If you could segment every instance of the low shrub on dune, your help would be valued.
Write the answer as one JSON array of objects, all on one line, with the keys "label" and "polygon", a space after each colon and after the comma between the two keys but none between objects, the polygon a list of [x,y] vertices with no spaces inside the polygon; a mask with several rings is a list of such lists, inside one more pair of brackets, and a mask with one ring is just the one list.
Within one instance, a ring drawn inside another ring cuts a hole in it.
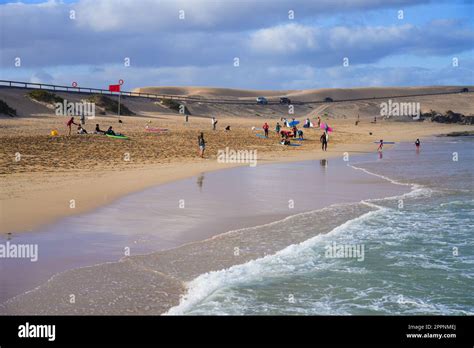
[{"label": "low shrub on dune", "polygon": [[[175,100],[171,99],[170,99],[165,98],[161,99],[161,104],[162,104],[170,109],[175,111],[180,112],[182,104]],[[188,115],[191,115],[187,106],[184,106],[184,113]]]},{"label": "low shrub on dune", "polygon": [[[93,95],[87,98],[87,102],[95,103],[95,105],[111,113],[116,114],[118,113],[118,107],[119,103],[111,98],[103,95]],[[126,106],[122,103],[120,103],[120,114],[123,115],[135,115],[135,113],[133,112]]]},{"label": "low shrub on dune", "polygon": [[0,114],[11,116],[11,117],[16,116],[16,110],[10,107],[5,101],[1,100],[0,101]]},{"label": "low shrub on dune", "polygon": [[43,90],[34,90],[30,92],[29,91],[28,96],[32,99],[41,102],[47,103],[50,104],[59,103],[63,103],[64,99],[62,97],[58,96],[54,93]]}]

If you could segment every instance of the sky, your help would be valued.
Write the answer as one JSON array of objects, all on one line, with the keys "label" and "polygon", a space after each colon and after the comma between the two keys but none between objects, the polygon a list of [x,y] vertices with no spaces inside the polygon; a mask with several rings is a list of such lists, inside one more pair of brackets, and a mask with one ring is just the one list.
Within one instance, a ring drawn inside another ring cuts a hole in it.
[{"label": "sky", "polygon": [[85,0],[69,1],[0,1],[0,79],[66,85],[76,82],[79,86],[103,88],[124,79],[124,90],[147,86],[200,86],[273,90],[386,86],[474,85],[474,0],[431,1],[427,0]]}]

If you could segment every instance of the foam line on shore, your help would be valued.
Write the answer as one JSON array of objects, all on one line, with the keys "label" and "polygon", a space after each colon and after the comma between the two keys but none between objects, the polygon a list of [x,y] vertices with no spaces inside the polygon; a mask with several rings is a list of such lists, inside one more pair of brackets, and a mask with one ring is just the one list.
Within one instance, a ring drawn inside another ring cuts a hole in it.
[{"label": "foam line on shore", "polygon": [[[257,259],[222,270],[206,273],[199,276],[187,284],[188,291],[186,295],[182,297],[179,305],[171,308],[165,315],[183,315],[195,305],[203,300],[220,288],[224,286],[231,286],[244,280],[247,277],[266,272],[265,265],[274,263],[278,263],[280,258],[290,256],[295,257],[300,253],[313,246],[324,237],[340,233],[353,224],[361,222],[377,213],[387,210],[387,208],[371,205],[370,206],[376,209],[349,220],[336,227],[326,234],[319,234],[300,243],[290,245],[274,254]],[[364,204],[364,202],[359,203]]]}]

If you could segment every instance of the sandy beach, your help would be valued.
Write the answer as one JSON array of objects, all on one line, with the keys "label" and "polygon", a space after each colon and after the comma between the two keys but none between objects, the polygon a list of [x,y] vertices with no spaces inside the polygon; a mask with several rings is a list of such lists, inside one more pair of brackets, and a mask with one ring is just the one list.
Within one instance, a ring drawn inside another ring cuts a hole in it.
[{"label": "sandy beach", "polygon": [[[119,123],[116,115],[97,116],[94,120],[87,120],[86,129],[92,130],[95,124],[114,125],[114,129],[129,136],[129,141],[110,139],[97,135],[66,135],[66,118],[52,115],[53,110],[27,98],[23,90],[2,88],[0,95],[18,110],[21,117],[1,117],[0,122],[1,162],[1,178],[3,182],[0,193],[1,218],[0,233],[28,231],[62,217],[86,212],[112,201],[124,195],[156,185],[196,175],[200,173],[240,165],[235,163],[217,163],[217,152],[227,147],[236,150],[257,150],[258,164],[335,157],[376,151],[376,140],[413,142],[417,138],[458,131],[472,130],[473,126],[424,122],[401,122],[379,119],[377,124],[372,123],[374,111],[380,102],[355,102],[351,104],[323,104],[314,109],[307,108],[299,118],[302,122],[307,116],[314,122],[318,114],[336,130],[331,137],[328,151],[323,153],[320,148],[320,130],[314,128],[304,129],[306,139],[301,147],[293,148],[280,145],[273,129],[287,107],[273,106],[259,117],[251,116],[247,106],[223,105],[200,115],[200,103],[188,106],[196,115],[190,116],[189,124],[185,124],[183,116],[163,109],[153,110],[155,102],[125,99],[124,104],[137,112],[136,116],[122,116],[123,123]],[[471,95],[454,94],[439,96],[422,97],[424,109],[436,108],[441,103],[467,114],[472,111]],[[219,93],[226,95],[218,89],[175,89],[170,92],[214,96]],[[203,130],[207,143],[205,159],[198,158],[197,137]],[[270,139],[259,139],[252,127],[260,128],[266,120],[270,125]],[[362,89],[363,93],[344,89],[346,97],[382,93],[376,89]],[[161,134],[145,131],[146,126],[156,128],[168,128],[169,132]],[[259,95],[260,91],[234,92],[233,96]],[[211,129],[210,116],[216,116],[219,122],[216,132]],[[72,100],[82,100],[78,96],[71,93],[57,93]],[[59,136],[52,138],[49,134],[52,129],[59,130]],[[385,93],[397,94],[403,91],[381,90]],[[314,93],[295,93],[311,98]],[[355,125],[356,116],[360,116],[360,124]],[[231,132],[223,130],[230,124]],[[72,199],[75,203],[74,208],[69,207]],[[426,93],[416,90],[410,93]],[[28,211],[28,219],[23,217]],[[342,91],[336,93],[340,98]]]}]

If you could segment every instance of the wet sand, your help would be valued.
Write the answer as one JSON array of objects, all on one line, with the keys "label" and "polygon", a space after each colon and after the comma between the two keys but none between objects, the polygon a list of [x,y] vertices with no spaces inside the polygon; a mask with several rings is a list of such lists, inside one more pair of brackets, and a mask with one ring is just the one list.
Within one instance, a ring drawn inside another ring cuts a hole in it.
[{"label": "wet sand", "polygon": [[[17,234],[12,241],[16,243],[38,243],[40,256],[38,263],[22,262],[4,262],[1,288],[5,299],[44,283],[53,274],[64,271],[34,291],[15,298],[0,309],[3,314],[161,314],[177,303],[180,295],[185,293],[185,283],[202,273],[224,268],[273,253],[291,244],[298,243],[320,233],[326,233],[339,224],[370,210],[367,206],[357,204],[343,209],[338,207],[315,217],[315,231],[292,231],[291,219],[294,215],[323,208],[338,203],[358,202],[363,199],[397,195],[407,189],[349,168],[343,160],[324,160],[237,168],[209,173],[130,195],[92,213],[67,218],[33,233]],[[130,248],[131,256],[123,258],[119,261],[90,267],[97,263],[116,261],[124,256],[124,248]],[[67,301],[70,294],[76,294],[76,302],[73,306]],[[289,216],[287,222],[268,225]],[[240,248],[239,257],[234,256],[235,248]],[[225,233],[239,228],[244,230]],[[144,256],[138,254],[154,253]]]}]

